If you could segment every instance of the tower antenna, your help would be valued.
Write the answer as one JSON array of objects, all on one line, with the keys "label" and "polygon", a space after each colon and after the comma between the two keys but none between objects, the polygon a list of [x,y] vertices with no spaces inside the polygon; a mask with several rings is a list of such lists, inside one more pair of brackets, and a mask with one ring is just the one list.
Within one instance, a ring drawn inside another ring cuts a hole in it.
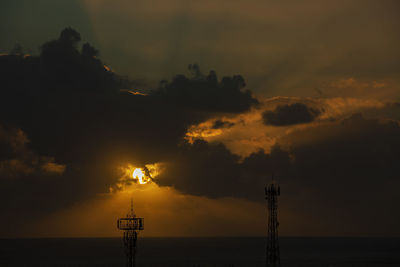
[{"label": "tower antenna", "polygon": [[127,258],[127,262],[126,267],[135,267],[136,250],[137,250],[136,246],[138,233],[139,231],[144,229],[144,218],[137,218],[134,212],[133,205],[133,200],[131,197],[131,207],[130,211],[125,218],[119,218],[117,221],[117,228],[123,231],[123,240],[125,249],[125,253]]},{"label": "tower antenna", "polygon": [[268,235],[267,240],[266,263],[266,267],[280,267],[280,253],[278,235],[278,227],[279,225],[277,217],[278,201],[278,196],[280,196],[280,187],[276,183],[274,178],[274,174],[272,174],[272,183],[268,184],[265,188],[265,192],[268,205]]},{"label": "tower antenna", "polygon": [[135,216],[133,206],[133,198],[131,198],[131,204],[130,215],[133,219]]}]

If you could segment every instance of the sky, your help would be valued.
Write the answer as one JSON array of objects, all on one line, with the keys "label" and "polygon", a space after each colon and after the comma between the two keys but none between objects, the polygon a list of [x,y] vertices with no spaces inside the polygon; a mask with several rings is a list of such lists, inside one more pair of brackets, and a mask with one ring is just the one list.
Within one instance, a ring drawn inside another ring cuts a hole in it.
[{"label": "sky", "polygon": [[[399,160],[400,144],[400,43],[398,9],[400,4],[395,0],[364,0],[340,1],[209,0],[199,1],[177,0],[70,0],[50,1],[4,0],[0,14],[0,152],[0,201],[3,215],[0,224],[0,237],[106,237],[119,235],[115,221],[129,211],[131,197],[137,215],[145,218],[145,229],[141,235],[149,237],[190,236],[266,236],[267,210],[264,189],[273,175],[282,188],[279,203],[280,234],[286,236],[399,236],[400,174]],[[131,175],[136,167],[145,170],[148,183],[142,184]]]}]

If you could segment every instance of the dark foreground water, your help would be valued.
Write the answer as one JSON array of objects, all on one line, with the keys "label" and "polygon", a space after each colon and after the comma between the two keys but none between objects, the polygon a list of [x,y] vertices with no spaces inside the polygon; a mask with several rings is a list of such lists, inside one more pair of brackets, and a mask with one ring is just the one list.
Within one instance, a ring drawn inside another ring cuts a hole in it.
[{"label": "dark foreground water", "polygon": [[[181,267],[231,266],[240,267],[265,266],[265,238],[141,238],[138,242],[137,267],[170,267]],[[115,238],[107,239],[0,239],[0,266],[4,267],[37,266],[45,267],[50,266],[76,267],[97,266],[124,266],[124,259],[122,240]],[[281,266],[341,266],[357,267],[366,266],[400,266],[400,239],[376,238],[280,238],[281,252]]]}]

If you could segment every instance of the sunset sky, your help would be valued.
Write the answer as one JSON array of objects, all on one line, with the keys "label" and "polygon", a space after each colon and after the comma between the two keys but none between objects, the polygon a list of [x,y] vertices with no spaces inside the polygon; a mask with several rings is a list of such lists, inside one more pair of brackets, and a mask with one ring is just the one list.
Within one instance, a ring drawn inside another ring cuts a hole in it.
[{"label": "sunset sky", "polygon": [[[100,237],[119,236],[115,220],[129,212],[131,197],[137,215],[145,218],[145,230],[140,235],[150,237],[185,236],[266,236],[267,208],[263,189],[274,174],[281,187],[279,202],[280,234],[284,236],[400,236],[400,81],[400,2],[396,0],[304,0],[205,0],[201,1],[179,0],[2,0],[0,15],[0,199],[1,206],[0,237]],[[142,185],[131,175],[136,168],[148,171]]]}]

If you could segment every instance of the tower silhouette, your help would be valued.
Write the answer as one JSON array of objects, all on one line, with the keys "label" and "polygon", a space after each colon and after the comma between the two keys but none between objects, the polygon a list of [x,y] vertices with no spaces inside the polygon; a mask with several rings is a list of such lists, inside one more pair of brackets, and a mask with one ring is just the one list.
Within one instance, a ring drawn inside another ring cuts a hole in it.
[{"label": "tower silhouette", "polygon": [[265,187],[265,191],[266,197],[268,204],[268,236],[267,240],[266,263],[266,267],[280,267],[280,255],[278,235],[278,227],[279,225],[277,217],[278,200],[277,197],[280,196],[280,187],[273,182]]},{"label": "tower silhouette", "polygon": [[137,218],[134,212],[133,207],[133,202],[131,198],[131,208],[130,213],[128,213],[126,217],[118,219],[117,224],[117,228],[124,231],[123,234],[123,240],[125,249],[125,253],[127,258],[127,262],[126,267],[135,267],[136,247],[138,232],[139,231],[144,229],[144,218]]}]

